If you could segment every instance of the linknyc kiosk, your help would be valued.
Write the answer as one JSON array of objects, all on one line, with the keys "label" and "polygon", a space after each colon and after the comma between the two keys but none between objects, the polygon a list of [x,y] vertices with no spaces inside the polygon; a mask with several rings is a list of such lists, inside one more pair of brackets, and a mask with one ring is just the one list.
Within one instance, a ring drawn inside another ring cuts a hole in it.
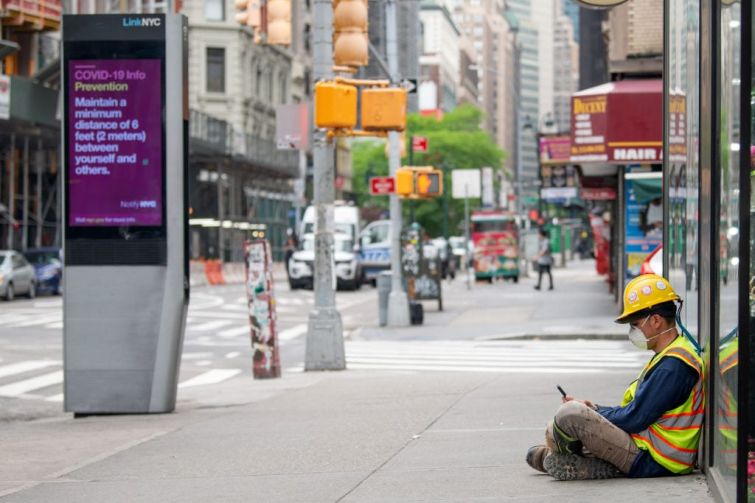
[{"label": "linknyc kiosk", "polygon": [[63,124],[64,174],[64,336],[65,410],[79,415],[118,413],[168,413],[175,408],[178,375],[189,295],[187,171],[188,167],[187,23],[183,15],[67,15],[63,21],[63,62],[64,115]]}]

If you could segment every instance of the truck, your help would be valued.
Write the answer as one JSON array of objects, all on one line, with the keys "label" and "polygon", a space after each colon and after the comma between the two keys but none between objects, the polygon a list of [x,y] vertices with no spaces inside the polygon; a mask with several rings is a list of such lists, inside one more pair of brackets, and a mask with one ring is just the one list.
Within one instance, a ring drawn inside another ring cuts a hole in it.
[{"label": "truck", "polygon": [[473,265],[476,279],[491,282],[497,278],[510,279],[518,283],[519,275],[519,230],[518,219],[515,214],[506,210],[493,209],[473,211],[471,215],[471,236],[474,248],[473,259]]}]

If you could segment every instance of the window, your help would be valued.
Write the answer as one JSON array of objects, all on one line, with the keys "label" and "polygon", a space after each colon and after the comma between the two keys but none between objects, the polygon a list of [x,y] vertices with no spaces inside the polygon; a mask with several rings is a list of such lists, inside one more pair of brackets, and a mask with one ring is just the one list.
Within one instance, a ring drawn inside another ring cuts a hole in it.
[{"label": "window", "polygon": [[268,103],[272,104],[274,101],[275,90],[273,73],[272,72],[268,74],[267,91],[267,95]]},{"label": "window", "polygon": [[205,10],[205,19],[208,21],[225,21],[225,0],[204,0]]},{"label": "window", "polygon": [[207,92],[221,93],[225,93],[225,48],[207,48],[206,82],[207,86]]}]

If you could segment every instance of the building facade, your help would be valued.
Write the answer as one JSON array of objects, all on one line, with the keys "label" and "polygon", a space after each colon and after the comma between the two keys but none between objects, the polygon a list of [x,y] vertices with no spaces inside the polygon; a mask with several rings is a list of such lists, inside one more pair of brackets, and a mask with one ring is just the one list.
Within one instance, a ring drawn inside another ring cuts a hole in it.
[{"label": "building facade", "polygon": [[[425,1],[420,8],[420,18],[423,29],[422,35],[423,43],[422,52],[420,58],[420,111],[427,110],[439,110],[443,112],[451,111],[457,105],[459,90],[461,33],[454,22],[445,6]],[[429,91],[434,100],[429,97],[422,96],[423,89]],[[435,85],[428,86],[430,82]]]}]

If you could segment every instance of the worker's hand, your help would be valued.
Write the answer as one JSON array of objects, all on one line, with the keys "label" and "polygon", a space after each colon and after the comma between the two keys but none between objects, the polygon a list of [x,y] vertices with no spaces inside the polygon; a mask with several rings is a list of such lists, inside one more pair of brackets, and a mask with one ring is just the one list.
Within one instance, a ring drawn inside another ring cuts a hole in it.
[{"label": "worker's hand", "polygon": [[597,408],[595,404],[589,400],[583,400],[575,399],[573,396],[569,395],[565,395],[567,396],[562,398],[562,402],[565,403],[571,401],[575,401],[581,403],[594,410]]}]

